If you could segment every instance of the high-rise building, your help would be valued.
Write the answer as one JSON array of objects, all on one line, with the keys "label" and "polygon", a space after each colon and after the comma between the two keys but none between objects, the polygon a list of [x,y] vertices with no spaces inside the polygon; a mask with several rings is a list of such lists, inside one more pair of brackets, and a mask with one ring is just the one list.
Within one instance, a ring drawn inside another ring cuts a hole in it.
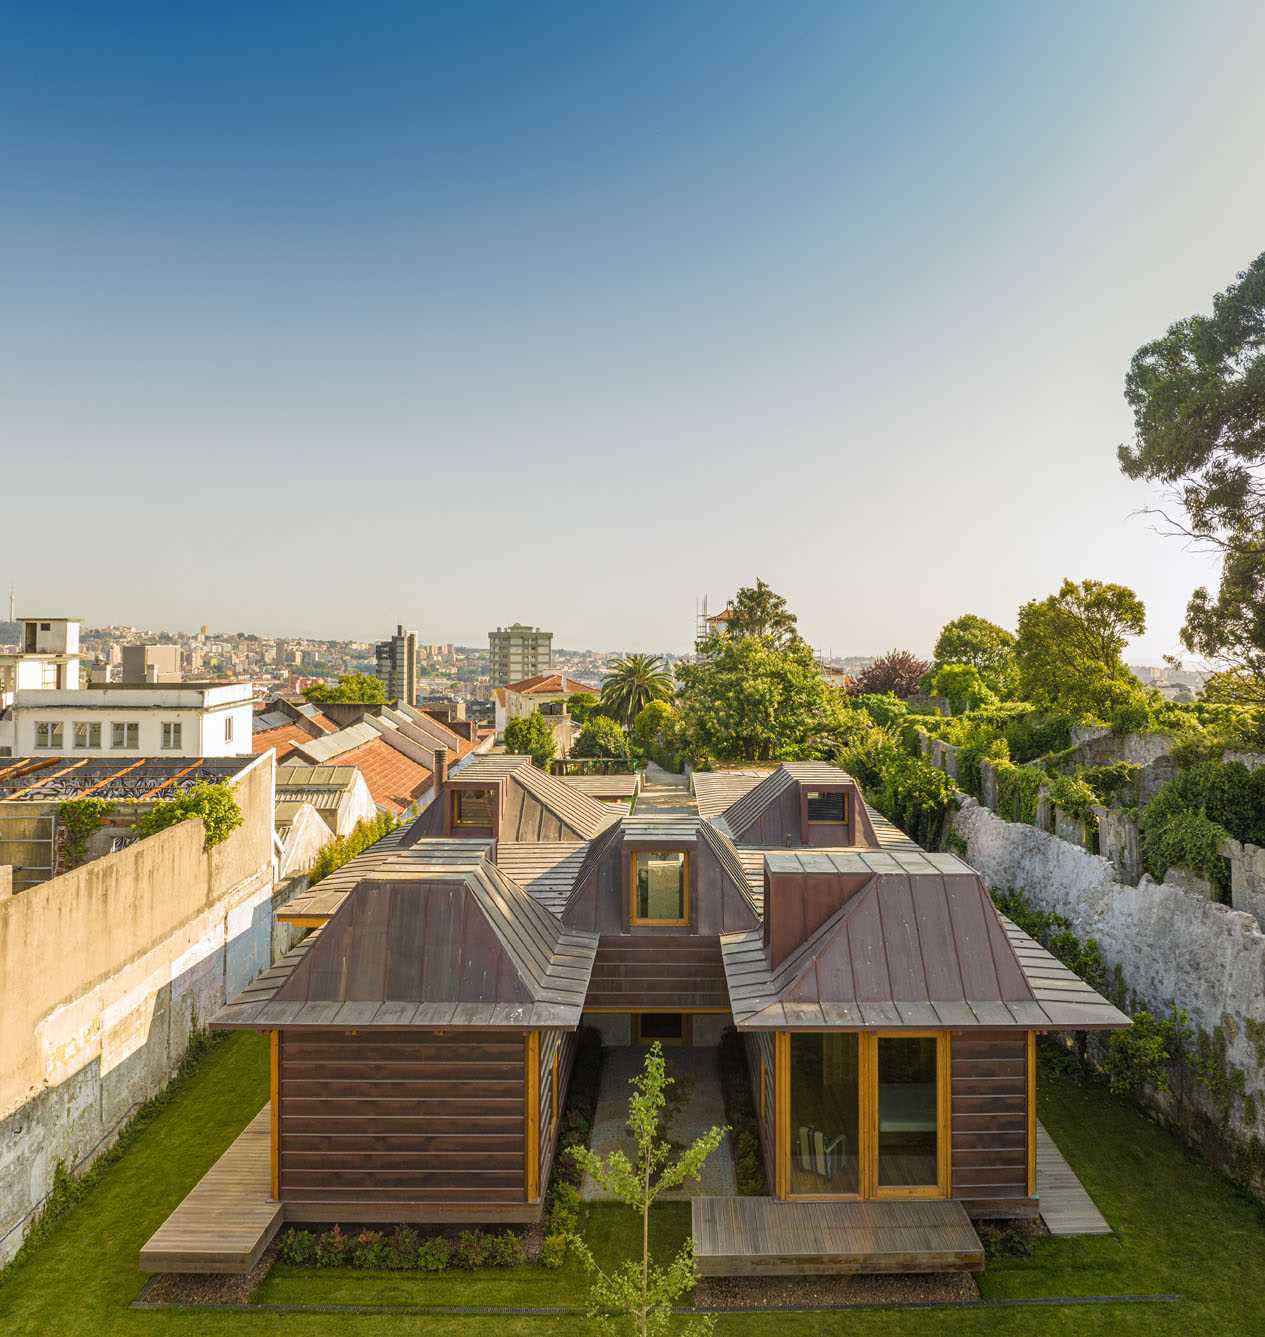
[{"label": "high-rise building", "polygon": [[388,640],[378,643],[375,647],[377,676],[384,681],[387,699],[400,700],[409,705],[417,704],[417,636],[415,631],[405,631],[402,625],[397,625],[397,633]]},{"label": "high-rise building", "polygon": [[504,686],[551,670],[553,665],[552,646],[552,633],[520,623],[489,632],[490,654],[490,680],[492,687]]}]

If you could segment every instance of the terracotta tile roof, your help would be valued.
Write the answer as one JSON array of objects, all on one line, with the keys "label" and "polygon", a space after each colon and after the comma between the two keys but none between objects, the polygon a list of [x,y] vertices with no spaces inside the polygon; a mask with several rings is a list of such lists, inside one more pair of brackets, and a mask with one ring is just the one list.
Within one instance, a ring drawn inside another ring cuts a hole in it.
[{"label": "terracotta tile roof", "polygon": [[586,692],[597,695],[597,689],[587,684],[570,679],[564,689],[561,672],[553,674],[539,675],[507,685],[504,690],[529,695],[559,693],[565,690],[567,694]]},{"label": "terracotta tile roof", "polygon": [[257,756],[270,748],[276,748],[279,762],[296,748],[311,741],[313,736],[312,732],[297,723],[293,723],[254,733],[252,737],[252,749]]},{"label": "terracotta tile roof", "polygon": [[380,737],[338,754],[336,760],[338,766],[355,766],[360,770],[376,804],[395,813],[405,811],[430,787],[431,771],[399,752]]}]

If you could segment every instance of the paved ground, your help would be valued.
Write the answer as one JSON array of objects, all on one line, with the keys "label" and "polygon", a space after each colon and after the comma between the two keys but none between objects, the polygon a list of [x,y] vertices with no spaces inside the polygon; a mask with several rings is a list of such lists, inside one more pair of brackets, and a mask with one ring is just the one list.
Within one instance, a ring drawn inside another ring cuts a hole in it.
[{"label": "paved ground", "polygon": [[697,803],[688,787],[688,781],[686,775],[667,772],[652,762],[648,762],[636,808],[637,815],[698,815]]},{"label": "paved ground", "polygon": [[[709,1047],[665,1049],[669,1073],[690,1085],[689,1099],[666,1129],[671,1140],[685,1145],[714,1125],[725,1123],[716,1049]],[[614,1047],[605,1050],[602,1082],[590,1145],[601,1156],[621,1146],[632,1157],[632,1144],[625,1127],[630,1078],[640,1071],[644,1060],[644,1047]],[[730,1138],[726,1138],[705,1165],[700,1181],[690,1182],[664,1195],[664,1199],[688,1199],[698,1196],[735,1196],[736,1184]],[[606,1195],[587,1175],[580,1189],[585,1200],[598,1200]]]}]

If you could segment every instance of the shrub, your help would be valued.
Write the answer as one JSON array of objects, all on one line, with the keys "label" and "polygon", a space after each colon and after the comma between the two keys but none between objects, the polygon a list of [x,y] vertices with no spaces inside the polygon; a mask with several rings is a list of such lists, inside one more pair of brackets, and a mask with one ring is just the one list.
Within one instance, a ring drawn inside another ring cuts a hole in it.
[{"label": "shrub", "polygon": [[726,1122],[731,1130],[737,1188],[740,1195],[762,1196],[768,1192],[759,1133],[757,1113],[752,1096],[751,1079],[744,1040],[733,1027],[727,1027],[722,1034],[718,1052],[721,1088]]},{"label": "shrub", "polygon": [[159,801],[138,819],[133,828],[139,837],[145,838],[194,817],[200,818],[204,825],[204,849],[209,849],[223,842],[244,820],[231,788],[227,784],[200,781],[173,799]]},{"label": "shrub", "polygon": [[1112,1092],[1124,1095],[1137,1095],[1145,1086],[1161,1092],[1169,1088],[1169,1065],[1179,1052],[1186,1033],[1186,1013],[1177,1008],[1169,1018],[1157,1017],[1145,1010],[1135,1013],[1131,1028],[1111,1033],[1104,1066]]},{"label": "shrub", "polygon": [[1047,774],[1045,781],[1051,803],[1069,815],[1082,821],[1089,827],[1096,826],[1096,817],[1092,808],[1100,802],[1094,789],[1080,777],[1060,774]]},{"label": "shrub", "polygon": [[85,859],[90,838],[102,825],[112,806],[107,800],[88,798],[67,800],[59,805],[56,816],[57,829],[66,834],[62,854],[65,870],[69,871],[81,865]]},{"label": "shrub", "polygon": [[435,1236],[421,1242],[417,1252],[417,1267],[425,1272],[439,1272],[445,1270],[449,1264],[452,1250],[449,1240],[442,1236]]},{"label": "shrub", "polygon": [[278,1248],[278,1255],[283,1262],[298,1266],[311,1266],[317,1259],[317,1238],[311,1231],[289,1228],[282,1234]]},{"label": "shrub", "polygon": [[565,1260],[569,1245],[568,1234],[564,1232],[560,1233],[555,1232],[546,1235],[542,1243],[539,1261],[546,1269],[559,1269]]},{"label": "shrub", "polygon": [[[581,1199],[579,1189],[575,1184],[565,1179],[556,1183],[548,1219],[548,1227],[551,1233],[563,1232],[572,1233],[578,1230]],[[574,1157],[565,1157],[566,1161],[574,1164]],[[585,1145],[581,1142],[572,1142],[567,1145]]]},{"label": "shrub", "polygon": [[456,1247],[451,1259],[452,1266],[464,1270],[473,1270],[483,1265],[487,1256],[487,1238],[481,1230],[464,1230],[458,1235]]},{"label": "shrub", "polygon": [[332,1229],[319,1235],[316,1240],[314,1258],[316,1266],[325,1268],[342,1266],[348,1257],[349,1240],[336,1224]]},{"label": "shrub", "polygon": [[352,1265],[358,1269],[371,1270],[385,1267],[387,1262],[388,1246],[384,1235],[378,1231],[367,1230],[359,1233],[351,1240],[350,1257]]},{"label": "shrub", "polygon": [[1035,822],[1039,790],[1046,777],[1045,772],[1035,767],[1017,765],[1008,762],[996,764],[997,787],[996,808],[998,815],[1009,821],[1031,824]]},{"label": "shrub", "polygon": [[358,820],[352,831],[327,843],[318,852],[308,873],[309,886],[314,885],[367,849],[399,825],[399,819],[391,814],[382,814],[375,818]]},{"label": "shrub", "polygon": [[512,1230],[506,1230],[502,1232],[485,1236],[485,1264],[494,1267],[513,1267],[522,1263],[524,1256],[524,1248],[522,1238]]},{"label": "shrub", "polygon": [[516,717],[507,722],[504,739],[507,752],[518,755],[528,755],[539,769],[546,769],[556,754],[556,745],[554,735],[546,719],[536,711],[529,715]]},{"label": "shrub", "polygon": [[398,1225],[388,1238],[386,1242],[384,1265],[391,1270],[408,1270],[418,1265],[419,1243],[419,1233],[414,1229],[405,1225]]},{"label": "shrub", "polygon": [[579,758],[630,758],[632,754],[628,736],[618,721],[604,715],[592,715],[585,723],[571,750],[571,756]]}]

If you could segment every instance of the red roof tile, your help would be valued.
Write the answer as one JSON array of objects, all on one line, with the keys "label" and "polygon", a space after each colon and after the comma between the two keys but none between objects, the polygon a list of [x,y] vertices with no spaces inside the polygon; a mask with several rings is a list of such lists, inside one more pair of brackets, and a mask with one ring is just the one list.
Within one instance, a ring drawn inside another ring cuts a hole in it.
[{"label": "red roof tile", "polygon": [[581,682],[570,679],[564,689],[561,673],[540,675],[506,685],[505,690],[525,694],[541,694],[558,693],[565,690],[568,694],[583,692],[597,694],[597,689]]},{"label": "red roof tile", "polygon": [[402,754],[384,740],[376,739],[337,755],[330,764],[355,766],[360,770],[376,804],[396,813],[406,811],[431,785],[431,771]]},{"label": "red roof tile", "polygon": [[276,748],[279,762],[296,748],[312,740],[314,734],[297,723],[292,723],[252,734],[252,748],[255,755],[261,754],[269,748]]}]

